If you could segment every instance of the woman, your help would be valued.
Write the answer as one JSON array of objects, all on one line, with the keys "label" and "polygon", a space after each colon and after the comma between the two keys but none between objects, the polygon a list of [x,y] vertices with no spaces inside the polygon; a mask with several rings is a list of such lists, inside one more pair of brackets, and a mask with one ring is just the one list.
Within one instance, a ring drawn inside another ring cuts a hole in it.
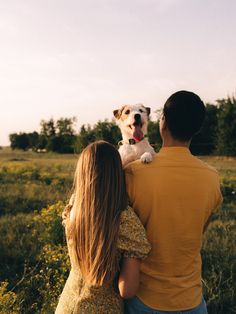
[{"label": "woman", "polygon": [[56,314],[113,313],[123,313],[122,297],[127,298],[134,296],[139,284],[139,268],[140,260],[145,258],[151,249],[147,240],[144,228],[132,209],[128,205],[124,175],[119,153],[111,144],[101,141],[91,144],[81,153],[75,174],[74,187],[74,192],[69,205],[65,209],[63,222],[65,226],[68,249],[71,263],[71,270],[57,307]]}]

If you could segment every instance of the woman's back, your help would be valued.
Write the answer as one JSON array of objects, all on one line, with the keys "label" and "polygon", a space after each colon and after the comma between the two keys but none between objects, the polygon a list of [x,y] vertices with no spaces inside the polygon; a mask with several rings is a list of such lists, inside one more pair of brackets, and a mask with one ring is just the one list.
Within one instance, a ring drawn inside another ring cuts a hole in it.
[{"label": "woman's back", "polygon": [[71,271],[61,296],[56,310],[56,314],[85,313],[122,313],[122,301],[118,291],[117,279],[120,268],[121,257],[144,258],[150,249],[146,238],[144,229],[139,220],[132,209],[128,207],[128,202],[125,183],[125,179],[120,156],[115,147],[103,141],[90,144],[80,155],[75,173],[74,190],[70,203],[66,208],[64,214],[64,223],[66,231],[67,244],[71,262]]}]

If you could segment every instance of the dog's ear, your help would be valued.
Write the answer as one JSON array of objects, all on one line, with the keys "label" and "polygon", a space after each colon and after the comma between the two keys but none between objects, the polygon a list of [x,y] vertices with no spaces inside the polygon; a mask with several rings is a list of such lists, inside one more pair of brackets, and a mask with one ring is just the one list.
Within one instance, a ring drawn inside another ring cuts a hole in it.
[{"label": "dog's ear", "polygon": [[116,119],[119,119],[121,115],[121,110],[119,109],[115,110],[114,109],[113,114]]},{"label": "dog's ear", "polygon": [[148,117],[149,116],[151,112],[151,108],[149,107],[145,107]]}]

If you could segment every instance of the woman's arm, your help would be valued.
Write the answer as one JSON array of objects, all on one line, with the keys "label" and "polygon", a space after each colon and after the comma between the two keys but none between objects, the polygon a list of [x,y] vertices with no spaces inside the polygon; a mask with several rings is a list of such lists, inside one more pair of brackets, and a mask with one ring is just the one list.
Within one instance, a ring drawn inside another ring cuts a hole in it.
[{"label": "woman's arm", "polygon": [[139,282],[140,264],[140,260],[136,258],[132,258],[124,257],[122,261],[122,265],[120,274],[118,282],[118,286],[121,297],[125,299],[131,298],[135,296],[139,286]]}]

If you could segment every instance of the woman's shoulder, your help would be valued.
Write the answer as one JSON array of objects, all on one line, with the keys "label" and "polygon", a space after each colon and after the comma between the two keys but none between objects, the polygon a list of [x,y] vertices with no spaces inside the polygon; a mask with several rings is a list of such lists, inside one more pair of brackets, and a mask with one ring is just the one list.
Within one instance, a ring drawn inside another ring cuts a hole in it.
[{"label": "woman's shoulder", "polygon": [[121,214],[121,223],[125,221],[130,218],[133,219],[136,214],[135,213],[132,207],[128,206],[127,207],[127,208],[122,211]]},{"label": "woman's shoulder", "polygon": [[128,229],[140,230],[141,232],[145,232],[145,230],[139,218],[132,207],[128,206],[127,207],[126,209],[122,211],[121,215],[120,224],[120,229],[121,233],[123,231],[125,232],[127,228]]},{"label": "woman's shoulder", "polygon": [[142,224],[140,220],[132,208],[129,205],[121,214],[119,233],[118,242],[118,249],[123,253],[125,257],[133,257],[143,259],[147,256],[151,248],[147,238],[145,229]]},{"label": "woman's shoulder", "polygon": [[120,233],[121,235],[129,233],[131,231],[145,233],[145,230],[140,220],[135,212],[132,207],[128,206],[127,207],[126,209],[122,211],[120,221]]}]

